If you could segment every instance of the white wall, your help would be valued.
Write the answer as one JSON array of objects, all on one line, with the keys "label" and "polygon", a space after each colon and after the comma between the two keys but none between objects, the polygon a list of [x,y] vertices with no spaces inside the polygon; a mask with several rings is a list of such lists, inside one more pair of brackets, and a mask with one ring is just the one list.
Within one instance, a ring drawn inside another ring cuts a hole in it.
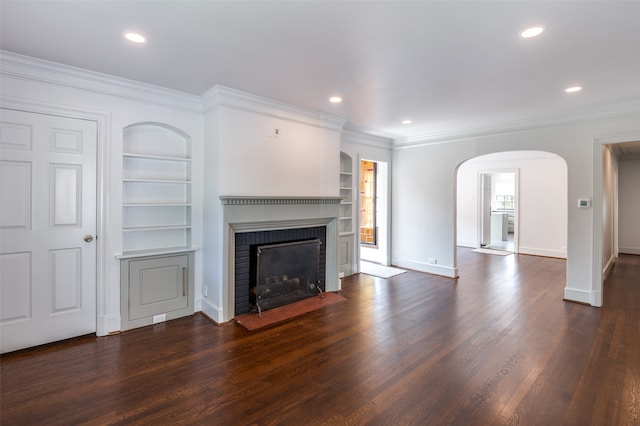
[{"label": "white wall", "polygon": [[622,253],[640,255],[640,226],[639,222],[640,214],[640,160],[624,160],[619,162],[618,177],[618,197],[619,203],[618,207],[619,217],[618,236],[619,252]]},{"label": "white wall", "polygon": [[[567,273],[564,298],[589,303],[598,298],[593,289],[600,285],[594,275],[594,209],[578,209],[577,200],[582,197],[593,199],[595,176],[594,142],[598,137],[636,133],[640,130],[640,112],[615,118],[604,118],[507,133],[479,136],[399,148],[395,150],[392,174],[393,207],[392,214],[393,238],[392,242],[393,264],[448,276],[457,276],[455,222],[456,200],[455,194],[456,171],[458,166],[465,161],[480,155],[504,151],[523,150],[547,151],[557,154],[566,161],[568,170],[568,212]],[[428,258],[437,258],[437,266],[427,263]]]},{"label": "white wall", "polygon": [[[220,121],[225,124],[221,127],[220,166],[220,194],[232,196],[320,196],[339,197],[339,171],[340,134],[338,129],[333,130],[292,120],[229,107],[222,107]],[[277,138],[272,132],[276,127],[280,133]]]},{"label": "white wall", "polygon": [[[519,236],[519,253],[566,258],[567,234],[567,166],[563,159],[554,154],[536,151],[512,151],[477,157],[462,164],[458,169],[457,192],[457,237],[458,245],[478,247],[478,182],[480,172],[513,169],[517,170],[519,175],[519,189],[516,201],[519,208],[517,217]],[[492,185],[500,184],[492,178]]]},{"label": "white wall", "polygon": [[[115,257],[122,252],[122,153],[123,129],[135,123],[148,122],[160,122],[180,130],[191,137],[193,162],[192,167],[192,245],[198,248],[202,243],[202,176],[203,124],[199,98],[168,90],[99,74],[3,53],[1,70],[2,105],[20,105],[26,109],[37,112],[42,110],[57,111],[62,115],[87,118],[91,116],[102,117],[104,125],[99,134],[102,150],[99,160],[106,167],[99,172],[104,178],[105,194],[99,208],[102,212],[101,219],[105,234],[100,235],[96,243],[100,244],[98,279],[98,314],[97,329],[99,335],[120,330],[120,262]],[[202,275],[201,270],[196,268],[195,278],[196,298],[196,309],[199,304]],[[196,251],[196,264],[202,264],[201,253]]]},{"label": "white wall", "polygon": [[223,283],[223,275],[222,260],[224,251],[229,249],[224,244],[223,216],[220,198],[220,183],[221,179],[220,162],[221,140],[220,109],[205,111],[204,122],[204,140],[205,138],[203,161],[204,165],[203,188],[203,214],[207,219],[203,221],[203,259],[206,266],[199,264],[203,272],[202,291],[202,301],[201,308],[203,312],[213,319],[218,319],[217,313],[221,311],[224,304]]}]

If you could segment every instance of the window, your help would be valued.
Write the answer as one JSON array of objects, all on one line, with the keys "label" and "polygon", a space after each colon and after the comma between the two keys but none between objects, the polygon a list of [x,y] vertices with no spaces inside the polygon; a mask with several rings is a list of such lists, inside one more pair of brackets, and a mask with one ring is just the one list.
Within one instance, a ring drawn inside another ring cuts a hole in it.
[{"label": "window", "polygon": [[496,195],[497,209],[498,210],[514,210],[514,196],[512,195]]}]

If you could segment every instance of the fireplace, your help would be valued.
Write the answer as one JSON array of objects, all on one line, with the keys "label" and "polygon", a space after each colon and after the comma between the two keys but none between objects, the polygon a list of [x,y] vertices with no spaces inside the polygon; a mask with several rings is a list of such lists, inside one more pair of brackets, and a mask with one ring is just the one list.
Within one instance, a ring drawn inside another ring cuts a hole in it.
[{"label": "fireplace", "polygon": [[338,236],[337,223],[340,197],[253,197],[221,196],[223,231],[221,245],[222,267],[219,305],[214,299],[204,299],[203,304],[207,303],[205,312],[218,322],[230,321],[234,316],[250,311],[250,283],[257,278],[252,278],[251,250],[257,250],[257,246],[321,239],[318,273],[318,280],[323,291],[337,291],[341,288],[338,276]]},{"label": "fireplace", "polygon": [[301,300],[326,290],[326,226],[311,227],[238,233],[235,234],[235,254],[234,299],[235,315],[250,312],[257,312]]},{"label": "fireplace", "polygon": [[315,238],[314,240],[289,242],[257,246],[256,251],[255,262],[256,266],[255,281],[250,288],[250,306],[260,314],[262,311],[292,303],[311,297],[322,294],[322,287],[318,272],[319,268],[321,240]]}]

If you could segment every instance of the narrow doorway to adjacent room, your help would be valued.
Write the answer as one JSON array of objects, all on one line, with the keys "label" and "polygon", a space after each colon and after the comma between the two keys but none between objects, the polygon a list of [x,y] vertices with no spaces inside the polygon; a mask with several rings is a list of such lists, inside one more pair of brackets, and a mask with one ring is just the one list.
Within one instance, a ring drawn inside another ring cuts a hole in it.
[{"label": "narrow doorway to adjacent room", "polygon": [[479,234],[480,247],[490,249],[512,252],[517,252],[515,243],[517,239],[517,210],[518,202],[516,194],[517,182],[517,170],[511,171],[486,171],[480,172],[479,208],[480,220],[480,230]]},{"label": "narrow doorway to adjacent room", "polygon": [[361,260],[373,262],[385,265],[389,265],[388,250],[388,164],[384,162],[378,162],[361,158],[359,168],[359,227],[358,234]]}]

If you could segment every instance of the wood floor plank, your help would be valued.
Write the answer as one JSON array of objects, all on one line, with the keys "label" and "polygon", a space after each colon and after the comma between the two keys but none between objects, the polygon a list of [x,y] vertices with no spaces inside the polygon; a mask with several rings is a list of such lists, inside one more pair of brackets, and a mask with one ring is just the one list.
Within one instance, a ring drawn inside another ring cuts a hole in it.
[{"label": "wood floor plank", "polygon": [[458,255],[460,278],[456,280],[411,271],[388,279],[357,275],[343,279],[344,302],[313,311],[292,320],[251,332],[232,322],[218,327],[199,314],[107,337],[87,336],[4,355],[0,359],[0,421],[1,425],[134,424],[299,425],[496,424],[632,425],[640,422],[640,256],[621,255],[606,282],[604,307],[596,308],[562,301],[565,278],[565,260],[520,255],[494,256],[460,248]]}]

